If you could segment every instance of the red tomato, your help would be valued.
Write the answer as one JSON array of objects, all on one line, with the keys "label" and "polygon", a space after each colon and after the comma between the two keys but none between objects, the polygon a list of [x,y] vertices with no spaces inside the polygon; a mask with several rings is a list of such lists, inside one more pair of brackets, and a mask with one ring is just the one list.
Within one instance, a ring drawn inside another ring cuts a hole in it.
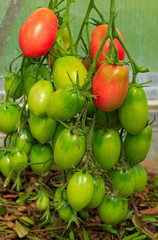
[{"label": "red tomato", "polygon": [[53,11],[47,8],[39,8],[28,17],[28,18],[23,24],[20,30],[19,35],[19,44],[22,51],[25,57],[36,58],[40,57],[44,55],[49,51],[53,44],[55,40],[57,29],[58,23],[57,18]]},{"label": "red tomato", "polygon": [[[107,24],[103,24],[96,27],[95,28],[92,33],[90,47],[90,51],[92,59],[93,61],[95,57],[102,42],[106,34],[108,25]],[[117,39],[115,37],[114,42],[115,46],[118,51],[118,56],[119,60],[124,60],[125,52],[123,48]],[[108,39],[103,47],[102,51],[107,55],[108,55],[109,48],[110,44],[110,39]],[[101,53],[97,61],[96,67],[99,68],[102,61],[105,61],[106,59],[103,54],[104,53]],[[123,40],[121,34],[117,28],[117,31],[122,40]]]},{"label": "red tomato", "polygon": [[95,97],[93,97],[93,101],[97,108],[104,112],[113,111],[119,108],[123,102],[127,94],[129,82],[129,73],[128,68],[124,65],[113,65],[105,63],[103,63],[96,73],[93,80],[92,85],[92,94],[95,95],[99,95]]}]

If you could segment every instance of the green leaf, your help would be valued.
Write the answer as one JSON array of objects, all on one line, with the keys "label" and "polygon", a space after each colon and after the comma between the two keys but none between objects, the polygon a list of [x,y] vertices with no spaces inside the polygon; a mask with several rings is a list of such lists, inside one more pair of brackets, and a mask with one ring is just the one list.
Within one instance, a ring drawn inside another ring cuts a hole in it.
[{"label": "green leaf", "polygon": [[126,230],[128,231],[132,231],[136,229],[137,228],[133,227],[128,228],[127,226]]},{"label": "green leaf", "polygon": [[130,218],[134,212],[134,210],[132,210],[128,212],[124,220],[126,220]]},{"label": "green leaf", "polygon": [[153,223],[157,223],[158,221],[156,218],[150,215],[142,215],[141,217],[142,221],[150,222]]},{"label": "green leaf", "polygon": [[147,236],[146,235],[143,235],[139,236],[133,239],[134,240],[140,240],[147,239]]},{"label": "green leaf", "polygon": [[149,196],[152,198],[158,199],[158,194],[157,193],[153,193]]},{"label": "green leaf", "polygon": [[132,221],[135,227],[139,229],[142,229],[141,223],[139,218],[135,215],[132,217]]},{"label": "green leaf", "polygon": [[123,240],[133,240],[138,236],[140,236],[138,235],[142,232],[137,232],[135,233],[134,233],[122,239]]},{"label": "green leaf", "polygon": [[71,231],[69,235],[71,240],[75,240],[74,234],[72,230]]},{"label": "green leaf", "polygon": [[84,228],[83,231],[83,239],[85,240],[89,240],[89,237],[86,230]]},{"label": "green leaf", "polygon": [[154,181],[154,185],[157,185],[158,183],[158,176],[157,176]]},{"label": "green leaf", "polygon": [[110,233],[114,234],[118,236],[118,233],[116,229],[111,226],[113,225],[105,225],[107,226],[103,226],[102,229]]}]

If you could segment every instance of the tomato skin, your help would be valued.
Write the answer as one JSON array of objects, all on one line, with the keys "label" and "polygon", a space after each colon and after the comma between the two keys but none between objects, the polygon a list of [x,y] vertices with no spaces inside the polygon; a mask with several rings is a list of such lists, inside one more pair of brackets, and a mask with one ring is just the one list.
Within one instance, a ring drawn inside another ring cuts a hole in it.
[{"label": "tomato skin", "polygon": [[92,198],[90,202],[87,207],[90,208],[96,208],[100,205],[103,200],[105,193],[105,184],[103,178],[102,178],[98,176],[99,177],[95,177],[94,180],[94,190]]},{"label": "tomato skin", "polygon": [[[32,170],[38,174],[40,175],[42,172],[43,169],[43,173],[44,173],[51,169],[51,168],[53,161],[52,155],[53,155],[51,147],[49,143],[43,145],[39,143],[33,145],[30,154],[30,158],[29,158],[31,165]],[[39,164],[40,163],[42,164]]]},{"label": "tomato skin", "polygon": [[124,141],[124,149],[126,157],[128,158],[130,162],[135,164],[136,163],[140,162],[145,159],[146,156],[150,148],[152,137],[152,130],[151,125],[149,125],[142,130],[142,131],[135,135],[130,135],[132,134],[127,133]]},{"label": "tomato skin", "polygon": [[118,110],[120,122],[121,122],[123,128],[129,133],[133,135],[135,135],[142,131],[146,124],[147,123],[149,111],[148,104],[144,90],[141,87],[131,86],[129,89],[125,100]]},{"label": "tomato skin", "polygon": [[98,208],[98,212],[99,216],[104,223],[114,225],[118,224],[122,219],[122,201],[120,197],[114,197],[107,198],[109,197],[105,194],[104,200]]},{"label": "tomato skin", "polygon": [[129,73],[128,69],[124,64],[123,66],[119,65],[115,65],[104,63],[103,63],[99,69],[97,71],[93,79],[92,84],[92,90],[91,88],[92,95],[99,95],[97,96],[92,98],[94,103],[98,109],[104,112],[114,111],[115,110],[119,108],[125,99],[126,96],[128,91],[129,79]]},{"label": "tomato skin", "polygon": [[19,150],[26,152],[24,153],[29,154],[31,150],[32,145],[34,142],[35,141],[29,129],[30,128],[24,127],[26,128],[22,128],[18,134],[18,131],[17,131],[12,134],[11,141],[11,145],[12,149],[16,148],[21,149]]},{"label": "tomato skin", "polygon": [[49,199],[47,195],[46,194],[42,194],[37,200],[36,202],[36,206],[39,211],[43,211],[46,210],[49,204]]},{"label": "tomato skin", "polygon": [[121,141],[119,135],[119,133],[113,130],[109,130],[105,131],[103,129],[95,131],[95,134],[92,149],[93,147],[93,152],[95,160],[98,162],[102,169],[109,170],[116,164],[119,159],[121,148]]},{"label": "tomato skin", "polygon": [[72,92],[72,86],[69,85],[55,91],[50,97],[47,105],[46,112],[48,116],[49,117],[53,119],[64,121],[70,120],[72,118],[80,111],[84,105],[85,101],[85,98],[76,93]]},{"label": "tomato skin", "polygon": [[[90,51],[92,59],[93,61],[95,57],[102,42],[106,34],[108,26],[107,24],[103,24],[96,27],[95,28],[92,33],[90,45]],[[123,48],[117,39],[114,39],[114,43],[118,52],[118,56],[119,60],[124,60],[125,52]],[[101,64],[101,62],[106,60],[106,59],[103,54],[104,53],[101,53],[97,61],[96,67],[99,68]],[[108,55],[108,52],[110,44],[110,39],[108,39],[105,44],[102,51],[107,55]],[[124,40],[123,39],[119,30],[117,28],[117,31],[122,40]]]},{"label": "tomato skin", "polygon": [[147,184],[147,174],[143,166],[139,164],[138,164],[131,168],[131,171],[134,177],[134,184],[135,182],[134,192],[141,193]]},{"label": "tomato skin", "polygon": [[93,179],[91,175],[87,173],[77,172],[71,177],[71,178],[67,186],[67,198],[69,203],[72,208],[73,209],[77,212],[86,207],[90,202],[92,198],[94,189]]},{"label": "tomato skin", "polygon": [[28,97],[28,106],[31,112],[36,115],[39,116],[46,116],[46,110],[47,104],[51,95],[54,91],[54,90],[53,86],[51,82],[46,80],[40,80],[34,84],[30,90]]},{"label": "tomato skin", "polygon": [[124,220],[127,214],[128,210],[128,200],[126,199],[122,199],[122,220]]},{"label": "tomato skin", "polygon": [[68,222],[70,219],[73,213],[72,214],[72,209],[71,208],[67,203],[63,201],[61,204],[61,207],[57,210],[59,214],[60,218],[66,222]]},{"label": "tomato skin", "polygon": [[11,105],[6,102],[2,102],[4,103],[0,103],[0,131],[6,134],[9,134],[17,129],[20,119],[20,108],[14,105]]},{"label": "tomato skin", "polygon": [[[8,177],[12,169],[11,162],[11,154],[8,152],[5,153],[5,154],[0,157],[0,169],[2,173],[5,177]],[[13,170],[11,175],[10,176],[11,179],[15,180],[17,176],[17,172],[14,170]]]},{"label": "tomato skin", "polygon": [[86,79],[87,71],[85,67],[79,59],[73,56],[66,56],[64,57],[57,58],[55,62],[54,62],[52,74],[53,76],[53,81],[56,89],[63,88],[63,87],[71,84],[68,74],[68,72],[73,82],[76,83],[77,77],[77,72],[79,77],[79,83],[81,87],[84,83]]},{"label": "tomato skin", "polygon": [[49,51],[53,44],[55,40],[57,29],[58,23],[57,18],[53,11],[47,8],[39,8],[29,16],[22,26],[19,33],[19,44],[22,51],[25,57],[36,58],[38,58],[44,55]]},{"label": "tomato skin", "polygon": [[13,72],[9,72],[5,78],[4,84],[5,92],[7,93],[9,89],[9,96],[12,98],[17,99],[21,97],[23,93],[21,82],[21,80],[20,75],[15,75],[17,74]]},{"label": "tomato skin", "polygon": [[132,173],[128,170],[125,171],[125,172],[122,170],[115,170],[112,172],[112,176],[111,178],[113,186],[117,189],[118,189],[122,197],[127,197],[131,195],[134,191],[134,186],[135,186],[134,182],[134,178]]},{"label": "tomato skin", "polygon": [[28,165],[26,165],[28,161],[28,159],[26,153],[23,151],[21,151],[17,149],[18,150],[16,150],[13,152],[12,152],[10,160],[11,160],[11,165],[13,169],[14,167],[15,171],[20,172],[18,171],[24,170],[22,169]]},{"label": "tomato skin", "polygon": [[46,116],[47,117],[43,117],[37,116],[32,113],[30,115],[29,123],[29,127],[31,132],[35,139],[36,139],[42,144],[44,144],[53,137],[54,134],[56,129],[56,121],[51,119]]},{"label": "tomato skin", "polygon": [[54,161],[58,167],[62,170],[67,170],[77,166],[81,160],[85,152],[85,148],[86,144],[85,140],[85,136],[71,133],[71,130],[65,129],[60,133],[60,134],[58,138],[57,139],[54,150]]},{"label": "tomato skin", "polygon": [[65,127],[63,124],[59,124],[59,126],[58,124],[54,135],[52,141],[52,148],[54,152],[56,142],[58,137]]},{"label": "tomato skin", "polygon": [[[27,67],[25,68],[27,69],[23,69],[23,79],[24,91],[28,97],[29,92],[31,88],[35,83],[37,81],[43,79],[41,78],[45,79],[48,75],[48,69],[43,65],[39,68],[39,72],[38,69],[38,64],[32,64]],[[36,78],[37,70],[38,71],[38,75]]]}]

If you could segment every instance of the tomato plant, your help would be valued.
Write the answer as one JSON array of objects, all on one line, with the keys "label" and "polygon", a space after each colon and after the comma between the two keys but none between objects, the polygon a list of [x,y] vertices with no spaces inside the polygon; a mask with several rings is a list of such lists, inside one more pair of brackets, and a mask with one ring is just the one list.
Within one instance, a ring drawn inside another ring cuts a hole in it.
[{"label": "tomato plant", "polygon": [[[93,61],[95,57],[102,42],[106,34],[108,26],[107,24],[103,24],[95,27],[92,33],[90,45],[90,51],[92,59]],[[115,38],[114,41],[115,46],[118,51],[118,56],[119,60],[124,60],[125,52],[119,41]],[[102,51],[107,55],[110,47],[110,40],[109,37],[103,47]],[[102,62],[106,60],[105,56],[101,52],[97,61],[96,67],[99,68]],[[119,30],[117,29],[116,29],[122,40],[123,40],[122,36]]]},{"label": "tomato plant", "polygon": [[135,135],[142,131],[146,124],[148,119],[148,112],[149,114],[148,104],[144,90],[139,86],[131,86],[128,91],[128,93],[125,100],[118,110],[120,122],[121,122],[123,128],[129,133],[133,135]]},{"label": "tomato plant", "polygon": [[67,170],[77,166],[81,160],[85,152],[86,143],[85,142],[85,137],[84,135],[80,135],[73,133],[71,133],[71,130],[65,129],[60,133],[60,134],[58,138],[57,139],[54,150],[54,161],[59,168],[63,170]]},{"label": "tomato plant", "polygon": [[104,63],[103,63],[96,73],[93,80],[92,85],[92,94],[97,96],[93,97],[93,99],[94,104],[98,107],[97,108],[104,112],[113,111],[119,108],[125,99],[125,98],[127,94],[129,81],[129,73],[128,69],[124,64],[123,66],[119,65],[115,65]]},{"label": "tomato plant", "polygon": [[93,144],[92,149],[93,147],[93,152],[95,160],[98,162],[102,169],[109,170],[116,164],[119,159],[121,148],[121,141],[119,135],[117,131],[111,130],[106,131],[103,129],[100,130],[100,129],[95,132],[95,134]]},{"label": "tomato plant", "polygon": [[39,8],[28,17],[28,18],[23,24],[20,30],[19,35],[19,44],[22,51],[25,57],[36,58],[38,58],[44,55],[49,51],[53,44],[55,40],[57,30],[58,22],[57,18],[53,11],[47,8]]},{"label": "tomato plant", "polygon": [[73,209],[77,212],[86,207],[90,202],[92,198],[94,189],[94,185],[92,176],[89,174],[88,173],[76,172],[71,178],[67,186],[67,198],[70,205]]}]

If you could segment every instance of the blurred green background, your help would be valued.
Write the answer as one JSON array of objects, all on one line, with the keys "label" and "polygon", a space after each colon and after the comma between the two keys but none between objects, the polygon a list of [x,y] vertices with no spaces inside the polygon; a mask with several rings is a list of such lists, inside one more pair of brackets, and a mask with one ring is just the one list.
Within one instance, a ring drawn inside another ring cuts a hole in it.
[{"label": "blurred green background", "polygon": [[[117,13],[116,25],[119,29],[124,39],[125,43],[139,65],[146,67],[150,67],[151,72],[158,72],[158,63],[157,58],[158,46],[157,42],[158,38],[158,0],[116,0],[116,7]],[[50,0],[25,0],[22,8],[15,24],[4,51],[2,56],[0,60],[0,75],[4,75],[6,71],[5,68],[8,68],[9,63],[12,59],[18,55],[19,46],[18,41],[18,36],[20,28],[22,24],[27,18],[30,14],[40,6],[47,7]],[[86,11],[89,0],[75,0],[71,8],[71,23],[73,32],[74,40],[76,35],[79,30],[82,21]],[[104,15],[106,19],[108,19],[109,13],[109,8],[110,0],[95,0],[96,4],[100,10]],[[10,0],[0,0],[0,23],[1,23],[7,8]],[[93,12],[90,16],[96,17]]]}]

